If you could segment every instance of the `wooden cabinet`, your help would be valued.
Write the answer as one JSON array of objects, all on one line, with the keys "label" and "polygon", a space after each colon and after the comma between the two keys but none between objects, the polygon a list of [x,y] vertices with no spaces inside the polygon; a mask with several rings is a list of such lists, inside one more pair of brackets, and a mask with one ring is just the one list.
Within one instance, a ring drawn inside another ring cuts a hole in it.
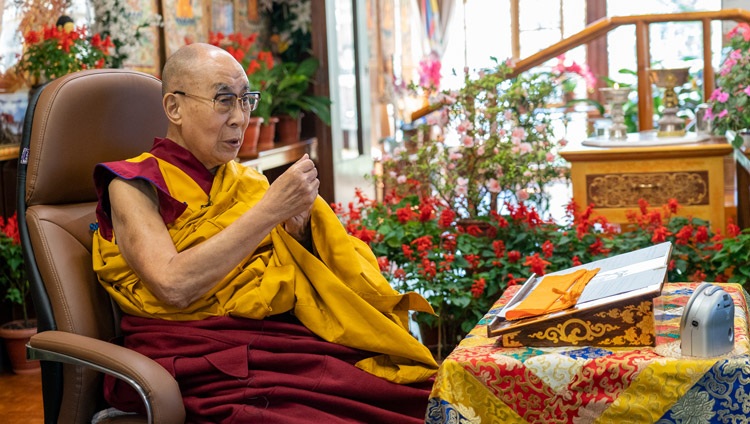
[{"label": "wooden cabinet", "polygon": [[734,198],[734,171],[732,157],[733,148],[722,137],[699,143],[661,146],[619,147],[590,147],[574,142],[561,151],[561,156],[571,163],[571,179],[574,199],[581,208],[593,203],[596,213],[605,217],[612,223],[627,224],[626,211],[638,210],[638,199],[643,198],[653,207],[659,207],[672,198],[677,199],[681,206],[678,215],[697,217],[709,221],[712,229],[725,231],[727,218],[735,215]]}]

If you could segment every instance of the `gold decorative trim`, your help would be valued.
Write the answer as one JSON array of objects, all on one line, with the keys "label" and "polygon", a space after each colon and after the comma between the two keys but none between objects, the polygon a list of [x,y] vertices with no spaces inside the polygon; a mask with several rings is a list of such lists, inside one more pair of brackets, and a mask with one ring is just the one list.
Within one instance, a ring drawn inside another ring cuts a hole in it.
[{"label": "gold decorative trim", "polygon": [[587,204],[593,204],[598,208],[619,208],[638,207],[638,200],[642,198],[653,205],[666,204],[671,198],[675,198],[682,206],[701,205],[709,205],[709,180],[708,171],[688,171],[686,172],[631,173],[609,174],[592,174],[586,176],[587,198]]}]

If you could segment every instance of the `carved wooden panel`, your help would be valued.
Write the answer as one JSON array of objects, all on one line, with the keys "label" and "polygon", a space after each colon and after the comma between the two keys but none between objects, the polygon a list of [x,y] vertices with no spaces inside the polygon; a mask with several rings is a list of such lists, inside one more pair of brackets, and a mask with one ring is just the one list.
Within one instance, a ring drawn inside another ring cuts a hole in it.
[{"label": "carved wooden panel", "polygon": [[708,171],[687,171],[685,172],[625,173],[611,174],[596,174],[586,175],[587,199],[587,204],[593,204],[598,208],[624,208],[637,207],[639,198],[643,198],[652,206],[666,204],[670,198],[675,198],[682,206],[701,205],[709,205],[709,184]]}]

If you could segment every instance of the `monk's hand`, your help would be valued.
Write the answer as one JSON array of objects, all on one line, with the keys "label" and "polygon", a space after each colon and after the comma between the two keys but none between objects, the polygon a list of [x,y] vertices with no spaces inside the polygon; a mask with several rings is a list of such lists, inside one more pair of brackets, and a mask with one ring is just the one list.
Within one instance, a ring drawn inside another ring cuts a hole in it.
[{"label": "monk's hand", "polygon": [[295,216],[285,221],[284,226],[285,230],[301,244],[305,246],[309,245],[311,240],[310,219],[310,210],[306,212]]},{"label": "monk's hand", "polygon": [[313,161],[306,154],[295,163],[273,182],[264,196],[262,202],[266,203],[267,209],[278,217],[282,223],[294,217],[309,215],[310,209],[318,194],[319,186],[318,173]]}]

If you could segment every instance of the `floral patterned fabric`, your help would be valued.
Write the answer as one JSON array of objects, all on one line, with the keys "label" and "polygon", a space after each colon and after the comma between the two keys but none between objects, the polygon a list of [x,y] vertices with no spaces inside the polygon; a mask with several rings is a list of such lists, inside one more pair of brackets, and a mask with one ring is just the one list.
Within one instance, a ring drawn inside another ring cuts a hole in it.
[{"label": "floral patterned fabric", "polygon": [[697,283],[666,283],[661,296],[654,300],[656,346],[632,348],[570,347],[538,348],[502,348],[495,338],[487,338],[486,326],[518,288],[510,287],[479,323],[441,365],[430,397],[425,423],[573,423],[744,423],[750,420],[750,342],[748,338],[748,295],[739,284],[720,284],[731,295],[735,306],[735,347],[732,353],[716,358],[681,357],[679,329],[682,312]]}]

